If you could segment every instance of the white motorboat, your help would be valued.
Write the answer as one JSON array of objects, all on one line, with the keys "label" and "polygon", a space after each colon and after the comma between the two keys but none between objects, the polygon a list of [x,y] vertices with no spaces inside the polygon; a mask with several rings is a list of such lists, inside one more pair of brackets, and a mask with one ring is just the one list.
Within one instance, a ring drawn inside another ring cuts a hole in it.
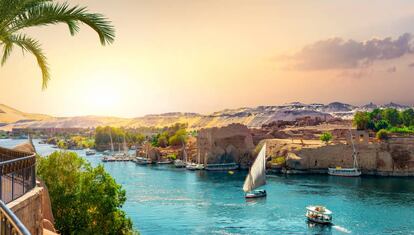
[{"label": "white motorboat", "polygon": [[97,154],[96,153],[96,151],[92,149],[87,149],[85,152],[85,154],[88,156]]},{"label": "white motorboat", "polygon": [[187,170],[191,170],[193,171],[198,170],[202,170],[204,169],[204,165],[203,164],[191,163],[187,163],[186,168]]},{"label": "white motorboat", "polygon": [[186,167],[186,163],[183,161],[179,159],[178,159],[174,161],[174,166],[177,168],[182,168]]},{"label": "white motorboat", "polygon": [[321,224],[331,224],[332,222],[332,212],[325,207],[323,206],[310,206],[306,207],[306,209],[307,211],[305,215],[309,221]]}]

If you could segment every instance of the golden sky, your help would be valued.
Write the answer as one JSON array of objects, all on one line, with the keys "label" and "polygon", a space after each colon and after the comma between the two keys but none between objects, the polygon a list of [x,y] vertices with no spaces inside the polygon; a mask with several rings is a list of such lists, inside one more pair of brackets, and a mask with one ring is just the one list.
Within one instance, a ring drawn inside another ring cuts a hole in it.
[{"label": "golden sky", "polygon": [[78,0],[68,2],[72,5],[77,4],[88,7],[90,11],[102,13],[112,21],[116,29],[116,39],[113,45],[102,47],[95,33],[85,26],[77,36],[71,37],[65,25],[29,29],[27,33],[40,40],[47,55],[51,69],[52,79],[47,90],[41,91],[41,76],[35,60],[31,55],[22,56],[20,50],[15,50],[12,57],[0,70],[0,102],[24,111],[62,116],[77,115],[103,115],[133,117],[153,113],[180,111],[207,113],[227,108],[263,105],[274,105],[295,101],[308,103],[340,101],[354,104],[395,102],[414,104],[414,100],[411,91],[414,86],[414,60],[411,40],[414,20],[414,1],[344,1],[198,0]]}]

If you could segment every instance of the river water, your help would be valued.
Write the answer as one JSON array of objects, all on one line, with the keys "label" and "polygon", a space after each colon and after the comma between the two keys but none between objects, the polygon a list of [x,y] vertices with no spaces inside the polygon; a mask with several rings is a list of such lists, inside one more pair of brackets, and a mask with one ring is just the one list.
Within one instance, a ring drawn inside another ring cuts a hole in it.
[{"label": "river water", "polygon": [[[168,166],[139,166],[131,162],[102,163],[100,155],[86,156],[82,149],[76,152],[88,160],[92,165],[103,164],[108,172],[126,189],[128,199],[123,208],[132,220],[135,226],[143,235],[152,234],[332,234],[414,234],[414,178],[376,177],[345,178],[322,175],[298,175],[269,177],[265,188],[269,194],[266,199],[246,201],[241,189],[246,172],[237,172],[232,175],[225,173],[216,173],[201,171],[193,172]],[[333,211],[334,225],[321,227],[306,223],[304,215],[306,205],[323,204]],[[35,145],[39,154],[46,155],[56,150],[49,145],[43,145],[35,141]],[[11,147],[25,140],[0,140],[0,146]]]}]

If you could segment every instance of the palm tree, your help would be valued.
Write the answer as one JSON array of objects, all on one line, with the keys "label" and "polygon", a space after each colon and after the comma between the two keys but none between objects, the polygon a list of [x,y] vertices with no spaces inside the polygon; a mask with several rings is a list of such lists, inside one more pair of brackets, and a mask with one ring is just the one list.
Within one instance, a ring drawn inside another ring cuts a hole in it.
[{"label": "palm tree", "polygon": [[76,34],[79,30],[80,23],[84,23],[93,29],[99,35],[101,45],[111,44],[114,40],[116,34],[110,21],[101,14],[93,13],[89,13],[86,8],[77,6],[71,7],[66,3],[56,3],[51,0],[0,0],[0,46],[4,49],[0,53],[2,66],[6,62],[15,46],[21,48],[23,52],[29,52],[35,56],[42,73],[42,89],[45,89],[50,79],[50,74],[46,57],[41,48],[41,43],[22,32],[24,29],[36,26],[40,26],[51,25],[61,23],[67,24],[69,31],[72,36]]}]

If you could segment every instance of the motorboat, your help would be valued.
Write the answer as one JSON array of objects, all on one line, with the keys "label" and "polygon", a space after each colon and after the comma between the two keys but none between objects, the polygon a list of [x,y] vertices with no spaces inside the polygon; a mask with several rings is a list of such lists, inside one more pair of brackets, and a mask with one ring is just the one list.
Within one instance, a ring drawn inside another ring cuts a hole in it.
[{"label": "motorboat", "polygon": [[85,153],[87,156],[94,155],[96,154],[96,151],[92,149],[87,149]]},{"label": "motorboat", "polygon": [[186,168],[187,170],[191,170],[193,171],[198,170],[202,170],[204,169],[204,165],[203,164],[191,163],[187,163]]},{"label": "motorboat", "polygon": [[268,196],[267,195],[267,194],[266,190],[262,189],[260,190],[254,190],[246,193],[245,196],[246,199],[259,198]]},{"label": "motorboat", "polygon": [[323,206],[310,206],[306,207],[306,209],[307,211],[305,215],[309,221],[316,223],[323,224],[332,224],[332,212],[325,207]]},{"label": "motorboat", "polygon": [[174,166],[177,168],[182,168],[186,167],[186,163],[183,161],[179,159],[178,159],[174,161]]}]

